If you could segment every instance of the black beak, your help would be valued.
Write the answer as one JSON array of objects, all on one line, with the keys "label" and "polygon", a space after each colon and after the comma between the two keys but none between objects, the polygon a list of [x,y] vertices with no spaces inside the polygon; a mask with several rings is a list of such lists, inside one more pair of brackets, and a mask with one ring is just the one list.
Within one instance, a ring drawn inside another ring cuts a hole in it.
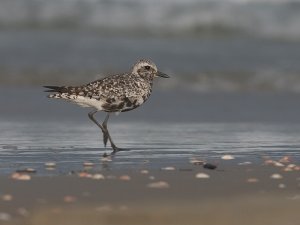
[{"label": "black beak", "polygon": [[170,76],[166,74],[159,71],[156,73],[156,77],[157,76],[165,78],[170,78]]}]

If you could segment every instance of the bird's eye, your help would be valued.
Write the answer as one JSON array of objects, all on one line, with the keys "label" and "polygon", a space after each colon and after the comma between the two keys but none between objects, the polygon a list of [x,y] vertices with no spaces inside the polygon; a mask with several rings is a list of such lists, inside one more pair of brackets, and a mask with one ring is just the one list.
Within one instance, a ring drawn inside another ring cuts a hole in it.
[{"label": "bird's eye", "polygon": [[150,66],[145,66],[146,71],[147,70],[150,70]]}]

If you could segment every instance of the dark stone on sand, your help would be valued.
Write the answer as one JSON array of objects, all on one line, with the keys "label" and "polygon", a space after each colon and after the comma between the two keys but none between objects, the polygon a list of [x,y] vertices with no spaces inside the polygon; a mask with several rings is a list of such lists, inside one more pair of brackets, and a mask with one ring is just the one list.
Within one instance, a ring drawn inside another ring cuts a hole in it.
[{"label": "dark stone on sand", "polygon": [[217,166],[209,163],[205,163],[203,166],[203,168],[208,169],[209,169],[213,170],[217,168]]}]

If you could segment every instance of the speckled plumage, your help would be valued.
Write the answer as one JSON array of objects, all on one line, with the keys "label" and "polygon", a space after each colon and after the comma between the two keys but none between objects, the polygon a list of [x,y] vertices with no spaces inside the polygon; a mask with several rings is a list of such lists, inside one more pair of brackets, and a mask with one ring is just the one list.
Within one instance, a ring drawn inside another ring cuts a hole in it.
[{"label": "speckled plumage", "polygon": [[[72,87],[73,86],[43,86],[49,89],[45,92],[56,92],[47,96],[50,98],[64,99],[77,104],[83,107],[91,107],[95,109],[89,113],[89,118],[102,130],[104,145],[106,146],[107,141],[109,140],[114,151],[112,152],[114,153],[120,150],[113,142],[107,128],[107,122],[109,118],[109,113],[114,112],[122,112],[134,109],[143,104],[149,97],[152,91],[153,79],[158,76],[166,78],[169,76],[158,71],[156,66],[152,61],[143,59],[138,61],[132,68],[130,72],[126,73],[109,76],[89,83],[85,85]],[[99,124],[93,115],[98,111],[103,111],[108,112],[106,118],[102,124]]]},{"label": "speckled plumage", "polygon": [[[130,72],[111,76],[91,82],[85,85],[73,87],[69,86],[55,87],[47,86],[58,93],[49,95],[48,98],[65,99],[75,103],[83,107],[93,107],[100,111],[111,112],[122,112],[131,110],[139,106],[145,102],[151,94],[155,70],[157,71],[155,64],[148,60],[140,60],[135,64]],[[145,74],[139,74],[138,67],[145,64],[151,66],[152,71]]]}]

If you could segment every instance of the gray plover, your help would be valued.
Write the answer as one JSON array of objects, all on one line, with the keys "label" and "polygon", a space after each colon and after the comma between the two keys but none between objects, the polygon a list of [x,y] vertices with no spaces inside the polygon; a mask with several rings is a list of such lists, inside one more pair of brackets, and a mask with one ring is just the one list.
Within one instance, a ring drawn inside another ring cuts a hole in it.
[{"label": "gray plover", "polygon": [[[133,65],[131,71],[126,73],[113,75],[91,82],[85,85],[77,86],[45,86],[43,87],[50,89],[45,92],[56,92],[56,93],[48,95],[49,98],[64,99],[77,104],[83,107],[90,107],[95,109],[88,113],[89,118],[100,128],[103,134],[103,142],[105,147],[108,140],[109,140],[114,153],[120,150],[114,143],[108,130],[107,123],[111,113],[117,113],[132,110],[143,104],[149,97],[152,91],[153,81],[155,77],[159,77],[168,78],[169,76],[157,70],[156,66],[152,61],[143,59]],[[93,116],[99,111],[103,111],[107,112],[104,122],[101,125]]]}]

